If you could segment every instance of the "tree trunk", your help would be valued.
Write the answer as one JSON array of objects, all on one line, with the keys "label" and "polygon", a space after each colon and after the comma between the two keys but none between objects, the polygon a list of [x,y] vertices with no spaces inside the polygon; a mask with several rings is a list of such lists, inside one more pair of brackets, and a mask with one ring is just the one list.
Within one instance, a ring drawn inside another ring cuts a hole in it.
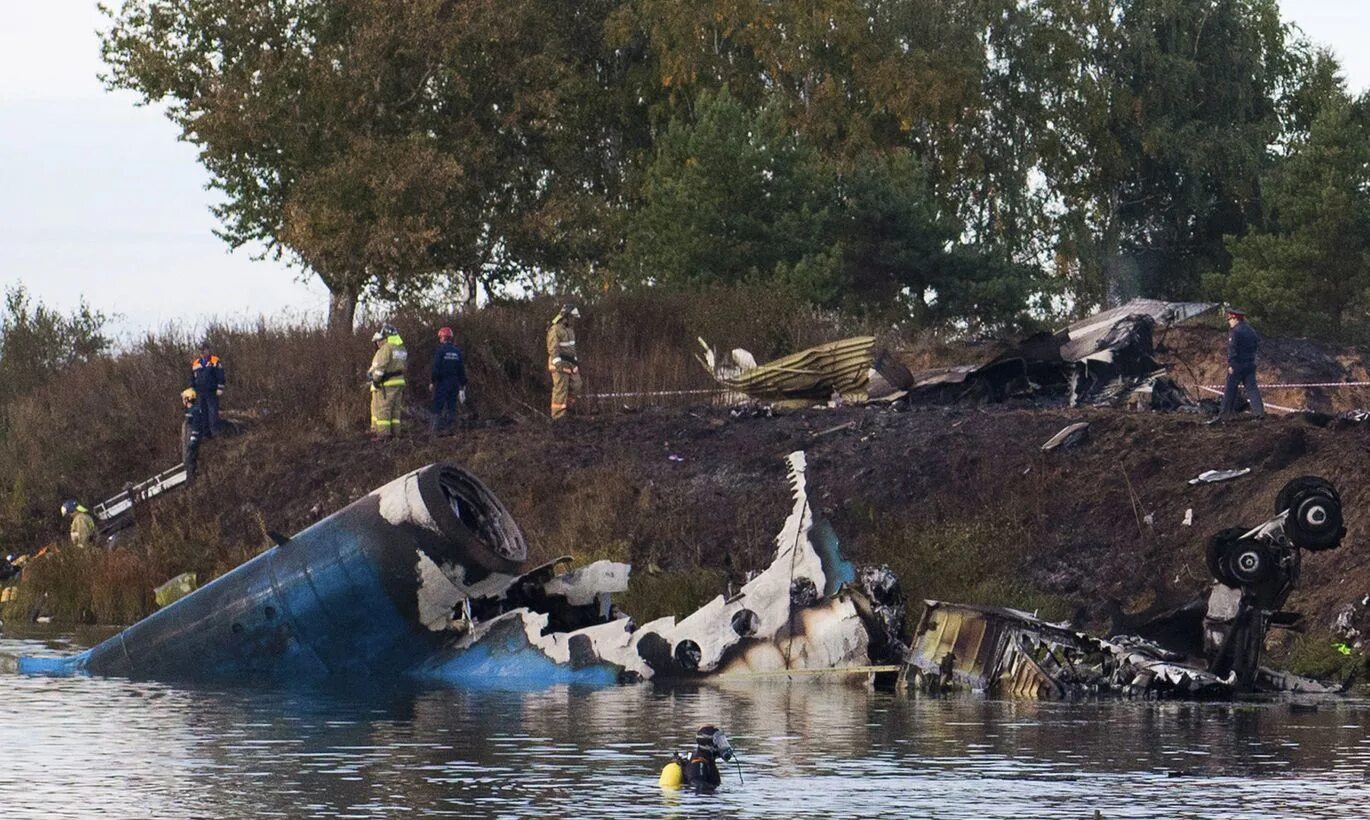
[{"label": "tree trunk", "polygon": [[356,309],[359,296],[356,288],[348,285],[341,285],[336,287],[330,286],[328,324],[328,330],[330,334],[350,334],[354,331]]},{"label": "tree trunk", "polygon": [[1134,260],[1124,258],[1121,251],[1120,192],[1116,187],[1108,193],[1106,208],[1106,220],[1102,231],[1100,255],[1103,278],[1103,308],[1112,308],[1120,306],[1133,296],[1136,289],[1136,269]]},{"label": "tree trunk", "polygon": [[462,273],[464,281],[464,291],[463,295],[464,303],[464,309],[468,311],[476,309],[477,303],[479,280],[476,271],[466,271]]}]

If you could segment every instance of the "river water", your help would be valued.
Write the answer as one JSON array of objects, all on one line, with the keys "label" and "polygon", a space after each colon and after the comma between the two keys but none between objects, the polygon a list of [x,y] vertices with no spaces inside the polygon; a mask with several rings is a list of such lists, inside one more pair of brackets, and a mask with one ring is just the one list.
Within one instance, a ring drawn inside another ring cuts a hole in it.
[{"label": "river water", "polygon": [[[189,688],[123,680],[29,678],[0,672],[0,817],[650,817],[654,816],[1048,818],[1297,817],[1370,817],[1370,701],[1352,700],[1208,704],[1103,701],[1055,703],[899,696],[834,684],[773,680],[668,690],[647,685],[592,690],[565,688],[528,692],[423,689],[275,691]],[[723,726],[740,752],[741,770],[727,769],[724,788],[714,795],[662,791],[655,780],[671,749],[686,747],[704,722]],[[0,656],[73,651],[69,638],[0,635]]]}]

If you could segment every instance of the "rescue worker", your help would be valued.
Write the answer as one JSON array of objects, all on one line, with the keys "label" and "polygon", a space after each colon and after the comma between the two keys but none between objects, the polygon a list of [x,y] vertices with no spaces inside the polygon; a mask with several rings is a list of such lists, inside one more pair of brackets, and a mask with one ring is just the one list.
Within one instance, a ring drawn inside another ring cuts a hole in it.
[{"label": "rescue worker", "polygon": [[548,369],[552,376],[551,415],[552,419],[561,419],[573,410],[582,387],[582,381],[579,371],[573,322],[581,317],[577,307],[565,304],[554,318],[547,334]]},{"label": "rescue worker", "polygon": [[433,398],[432,407],[432,426],[435,433],[450,433],[455,424],[456,412],[458,401],[465,406],[467,381],[463,352],[453,341],[453,330],[449,327],[443,327],[438,332],[439,344],[433,356],[429,388]]},{"label": "rescue worker", "polygon": [[183,463],[185,467],[187,482],[193,482],[197,476],[198,454],[201,443],[207,434],[204,410],[193,388],[188,388],[181,393],[183,408],[183,420],[181,435]]},{"label": "rescue worker", "polygon": [[720,758],[727,762],[733,758],[733,750],[725,733],[710,724],[698,729],[696,736],[696,748],[683,768],[682,776],[684,785],[698,790],[711,791],[721,786],[721,776],[715,760]]},{"label": "rescue worker", "polygon": [[1213,422],[1220,422],[1232,419],[1236,413],[1236,405],[1239,385],[1244,387],[1253,417],[1260,418],[1265,414],[1256,376],[1256,361],[1260,340],[1257,334],[1245,320],[1245,311],[1233,308],[1228,311],[1229,336],[1227,353],[1228,367],[1225,388],[1219,415]]},{"label": "rescue worker", "polygon": [[207,340],[200,345],[200,356],[193,361],[188,387],[194,390],[204,418],[204,437],[209,438],[219,430],[219,401],[224,392],[226,381],[223,363],[212,351]]},{"label": "rescue worker", "polygon": [[71,544],[78,547],[89,547],[94,546],[97,533],[96,521],[90,511],[74,499],[67,499],[61,506],[62,517],[71,519],[69,535]]},{"label": "rescue worker", "polygon": [[391,439],[397,434],[401,416],[407,364],[407,351],[397,329],[389,324],[384,324],[373,337],[376,351],[367,374],[371,387],[371,429],[374,439]]}]

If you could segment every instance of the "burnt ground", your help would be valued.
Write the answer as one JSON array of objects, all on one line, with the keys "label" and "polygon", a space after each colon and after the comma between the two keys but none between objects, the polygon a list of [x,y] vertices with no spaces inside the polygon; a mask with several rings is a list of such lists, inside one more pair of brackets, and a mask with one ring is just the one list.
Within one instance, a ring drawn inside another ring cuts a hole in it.
[{"label": "burnt ground", "polygon": [[[809,453],[811,497],[857,561],[890,563],[916,597],[981,598],[980,602],[1035,607],[1097,627],[1106,625],[1112,601],[1130,613],[1180,603],[1208,588],[1202,552],[1207,536],[1225,527],[1257,524],[1269,517],[1282,483],[1300,475],[1323,475],[1340,487],[1350,532],[1341,550],[1305,555],[1303,580],[1289,605],[1310,615],[1313,628],[1326,630],[1337,608],[1370,592],[1370,426],[1337,421],[1321,428],[1298,416],[1206,426],[1198,416],[1120,411],[971,408],[809,410],[772,418],[733,418],[723,409],[706,408],[601,414],[560,424],[526,423],[468,429],[446,439],[419,431],[388,445],[346,437],[259,434],[214,444],[205,454],[205,479],[183,502],[202,509],[212,499],[225,540],[263,547],[265,528],[291,533],[409,469],[448,459],[470,468],[503,498],[525,530],[535,561],[565,554],[633,560],[651,599],[637,605],[665,612],[709,596],[769,561],[773,537],[790,507],[782,457],[796,448]],[[1083,419],[1091,424],[1089,442],[1074,450],[1042,453],[1039,446],[1063,426]],[[1191,486],[1186,481],[1207,469],[1252,467],[1252,475],[1219,484]],[[1181,525],[1190,508],[1195,526]]]}]

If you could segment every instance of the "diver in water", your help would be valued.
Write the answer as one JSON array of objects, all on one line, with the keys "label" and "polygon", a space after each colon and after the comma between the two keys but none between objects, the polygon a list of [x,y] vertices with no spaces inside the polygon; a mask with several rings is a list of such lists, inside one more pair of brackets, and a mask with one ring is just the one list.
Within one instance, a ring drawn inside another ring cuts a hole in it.
[{"label": "diver in water", "polygon": [[713,791],[721,785],[721,777],[716,760],[732,761],[734,757],[734,751],[725,733],[712,725],[705,725],[696,732],[696,747],[688,758],[677,754],[671,763],[667,764],[661,775],[660,784],[665,787],[677,787],[682,785],[701,791]]}]

